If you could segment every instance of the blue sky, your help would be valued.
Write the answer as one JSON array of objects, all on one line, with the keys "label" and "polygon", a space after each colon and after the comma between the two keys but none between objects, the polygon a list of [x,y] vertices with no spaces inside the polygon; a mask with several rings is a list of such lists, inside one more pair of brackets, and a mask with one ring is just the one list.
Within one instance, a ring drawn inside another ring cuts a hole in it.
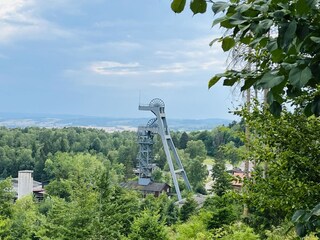
[{"label": "blue sky", "polygon": [[165,100],[167,117],[196,119],[207,118],[235,118],[227,111],[240,103],[236,100],[241,98],[238,92],[234,93],[230,88],[219,85],[210,90],[207,89],[207,83],[211,76],[222,71],[226,68],[227,55],[221,52],[219,44],[209,47],[209,42],[221,34],[218,29],[211,29],[213,17],[211,11],[203,15],[193,16],[190,9],[179,15],[170,11],[170,0],[56,0],[0,0],[0,112],[66,114],[114,117],[144,117],[150,114],[138,111],[139,101],[144,104],[157,97]]}]

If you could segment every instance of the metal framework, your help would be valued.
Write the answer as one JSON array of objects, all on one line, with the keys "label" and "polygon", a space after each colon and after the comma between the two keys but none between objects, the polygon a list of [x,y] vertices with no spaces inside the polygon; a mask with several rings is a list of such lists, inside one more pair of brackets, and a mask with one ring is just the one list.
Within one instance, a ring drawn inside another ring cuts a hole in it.
[{"label": "metal framework", "polygon": [[[144,185],[148,185],[151,181],[151,167],[153,139],[154,134],[159,134],[161,138],[164,149],[176,192],[177,193],[178,201],[182,200],[181,194],[177,178],[178,174],[182,176],[186,185],[187,189],[191,190],[191,186],[188,179],[171,137],[169,129],[167,123],[165,113],[165,105],[163,101],[159,98],[155,98],[147,105],[139,105],[139,110],[147,111],[151,111],[156,117],[155,119],[151,119],[146,126],[142,126],[138,128],[138,142],[140,146],[140,150],[138,156],[140,173],[139,174],[139,184]],[[173,164],[172,157],[175,159],[176,165]]]}]

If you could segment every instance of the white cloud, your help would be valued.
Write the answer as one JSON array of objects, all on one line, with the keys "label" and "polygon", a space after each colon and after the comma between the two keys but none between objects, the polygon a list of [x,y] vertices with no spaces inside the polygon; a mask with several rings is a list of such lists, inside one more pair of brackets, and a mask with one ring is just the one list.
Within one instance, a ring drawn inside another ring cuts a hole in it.
[{"label": "white cloud", "polygon": [[67,37],[71,35],[69,32],[62,29],[56,26],[52,23],[38,16],[37,15],[35,10],[37,5],[37,0],[2,0],[0,3],[0,42],[9,42],[16,39],[50,39],[54,36],[63,37]]},{"label": "white cloud", "polygon": [[130,63],[124,63],[109,61],[99,61],[101,62],[96,62],[92,63],[89,69],[93,72],[98,74],[105,75],[127,75],[136,74],[140,73],[136,70],[140,65],[140,64],[136,62]]}]

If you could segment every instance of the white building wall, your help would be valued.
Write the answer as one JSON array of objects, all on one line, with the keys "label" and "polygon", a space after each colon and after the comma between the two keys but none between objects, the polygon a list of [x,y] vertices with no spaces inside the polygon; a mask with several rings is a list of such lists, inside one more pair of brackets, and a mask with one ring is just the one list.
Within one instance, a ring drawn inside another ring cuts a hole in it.
[{"label": "white building wall", "polygon": [[24,170],[18,172],[18,199],[22,198],[24,196],[31,194],[33,191],[33,179],[32,175],[33,171],[31,170]]}]

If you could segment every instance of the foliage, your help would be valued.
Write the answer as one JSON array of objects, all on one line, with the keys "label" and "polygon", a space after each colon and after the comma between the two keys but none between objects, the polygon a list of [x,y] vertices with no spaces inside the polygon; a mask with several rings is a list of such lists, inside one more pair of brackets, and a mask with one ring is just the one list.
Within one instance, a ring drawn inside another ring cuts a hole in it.
[{"label": "foliage", "polygon": [[[301,113],[298,109],[294,112],[289,112],[284,110],[280,118],[274,118],[262,108],[256,106],[251,113],[243,112],[244,117],[250,127],[256,134],[250,141],[250,151],[248,157],[250,159],[254,159],[258,166],[250,179],[246,184],[248,191],[244,196],[244,200],[248,205],[253,215],[250,218],[251,224],[256,228],[264,229],[269,228],[273,225],[277,226],[285,219],[291,217],[294,212],[299,209],[308,209],[318,203],[320,195],[319,177],[320,171],[318,160],[320,149],[318,139],[318,133],[320,129],[320,125],[319,118],[313,117],[307,117]],[[262,165],[267,164],[267,171],[264,175]]]},{"label": "foliage", "polygon": [[164,240],[168,239],[167,234],[164,227],[164,223],[159,221],[160,216],[156,213],[146,210],[141,213],[139,217],[135,218],[131,228],[132,228],[131,232],[129,235],[129,239],[134,240]]},{"label": "foliage", "polygon": [[12,200],[14,196],[14,194],[10,178],[7,179],[2,181],[0,181],[0,216],[6,217],[10,216],[11,212],[10,212],[12,204]]},{"label": "foliage", "polygon": [[[108,133],[102,130],[94,129],[74,128],[52,129],[36,128],[32,127],[23,129],[9,129],[2,127],[0,129],[0,177],[5,178],[9,176],[16,177],[19,170],[26,170],[24,169],[34,170],[34,179],[41,181],[47,181],[53,176],[48,176],[48,172],[44,171],[46,161],[59,152],[68,153],[89,153],[108,158],[112,164],[122,163],[126,166],[125,173],[131,173],[133,166],[136,166],[136,158],[138,149],[136,142],[136,135],[134,132]],[[120,146],[125,146],[120,149]]]},{"label": "foliage", "polygon": [[207,219],[206,221],[206,225],[208,229],[216,229],[221,228],[225,225],[229,225],[240,218],[242,205],[231,195],[226,194],[226,195],[219,197],[220,196],[215,196],[207,198],[205,202],[201,211],[205,212],[209,214]]},{"label": "foliage", "polygon": [[185,132],[183,132],[180,138],[179,143],[179,148],[184,149],[187,147],[187,144],[189,140],[189,137],[187,133]]},{"label": "foliage", "polygon": [[244,146],[238,147],[236,147],[234,142],[232,141],[231,141],[224,145],[221,145],[218,151],[218,156],[219,158],[229,162],[234,166],[235,166],[240,163],[243,158],[243,157],[245,150]]},{"label": "foliage", "polygon": [[[231,86],[244,79],[241,89],[243,91],[253,86],[257,89],[270,89],[268,96],[269,108],[273,114],[279,116],[282,109],[281,105],[287,98],[295,100],[304,107],[305,112],[308,116],[312,114],[320,116],[320,91],[319,87],[320,67],[320,34],[320,9],[318,0],[298,0],[292,1],[276,0],[270,1],[232,0],[228,2],[218,1],[212,1],[212,11],[220,16],[214,20],[213,25],[218,25],[227,30],[226,34],[211,42],[220,41],[223,51],[237,51],[242,45],[251,50],[242,52],[242,58],[253,64],[251,68],[245,67],[239,70],[232,69],[216,75],[209,82],[209,88],[216,84],[220,79],[224,79],[224,85]],[[202,6],[207,4],[205,0],[192,0],[190,6],[194,14],[206,12],[206,8]],[[174,12],[182,12],[187,1],[173,0],[171,7]]]},{"label": "foliage", "polygon": [[226,172],[225,163],[224,161],[216,161],[212,166],[212,171],[211,169],[212,177],[212,178],[214,182],[212,189],[215,194],[219,196],[221,196],[228,192],[228,191],[232,189],[232,185],[231,180],[232,182],[233,178],[230,174]]},{"label": "foliage", "polygon": [[226,231],[227,233],[220,239],[223,240],[258,240],[260,239],[258,235],[253,232],[255,231],[251,228],[240,222],[238,222],[228,227]]},{"label": "foliage", "polygon": [[186,222],[176,226],[174,234],[175,238],[173,236],[172,239],[182,240],[186,239],[203,240],[207,240],[212,239],[212,233],[211,233],[207,230],[206,223],[207,213],[203,212],[198,215],[193,216]]},{"label": "foliage", "polygon": [[195,200],[191,197],[188,197],[183,205],[180,209],[180,220],[183,222],[187,221],[191,215],[192,215],[196,212],[197,204]]},{"label": "foliage", "polygon": [[191,159],[199,158],[199,159],[203,160],[206,158],[207,154],[206,149],[204,143],[200,140],[194,141],[196,140],[192,140],[187,142],[187,146],[185,150],[186,153],[188,153]]},{"label": "foliage", "polygon": [[296,233],[297,231],[298,236],[303,237],[305,237],[308,233],[312,232],[316,232],[316,234],[319,238],[320,234],[320,204],[317,204],[313,209],[309,211],[305,210],[300,210],[296,211],[292,217],[292,222],[295,223]]},{"label": "foliage", "polygon": [[202,186],[204,181],[206,178],[208,174],[207,168],[202,162],[199,158],[195,158],[197,159],[190,159],[185,166],[185,167],[187,173],[188,179],[194,190],[197,186]]},{"label": "foliage", "polygon": [[13,239],[32,239],[37,235],[38,227],[39,227],[37,223],[41,222],[40,217],[37,213],[37,207],[31,196],[27,196],[18,200],[13,206],[13,210],[11,218],[10,237]]}]

